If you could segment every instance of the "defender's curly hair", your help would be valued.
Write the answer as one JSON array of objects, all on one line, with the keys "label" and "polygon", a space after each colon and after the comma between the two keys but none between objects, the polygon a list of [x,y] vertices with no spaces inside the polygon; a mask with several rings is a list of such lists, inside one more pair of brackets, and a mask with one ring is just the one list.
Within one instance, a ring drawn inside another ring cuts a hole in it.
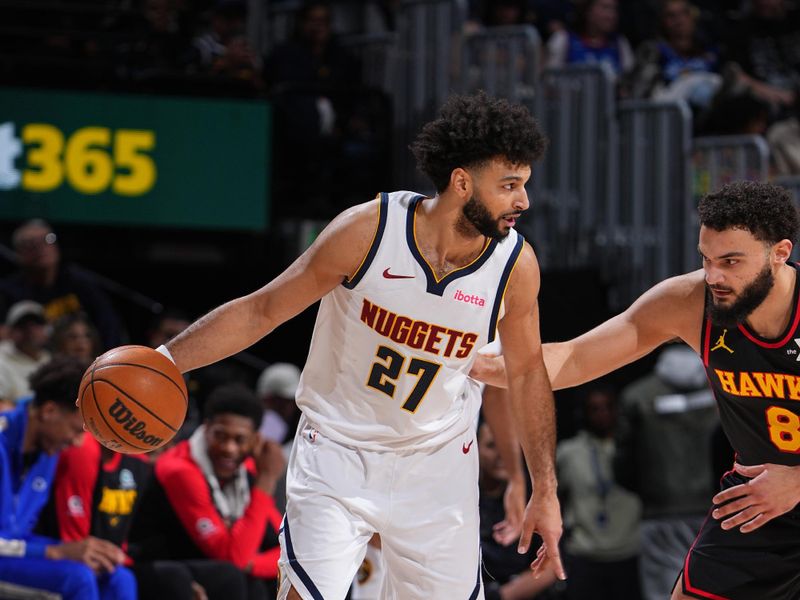
[{"label": "defender's curly hair", "polygon": [[773,244],[787,238],[795,245],[800,229],[800,217],[792,197],[786,189],[770,183],[750,181],[739,181],[725,185],[716,192],[710,193],[701,199],[698,206],[700,224],[717,231],[733,228],[742,228],[747,230],[758,240]]},{"label": "defender's curly hair", "polygon": [[483,91],[473,95],[457,95],[449,98],[443,106],[437,119],[425,125],[410,147],[416,159],[418,168],[432,180],[438,192],[444,191],[449,184],[452,171],[457,168],[477,167],[496,157],[500,157],[515,165],[529,165],[543,155],[547,142],[537,123],[525,107],[511,104],[507,100],[491,98]]}]

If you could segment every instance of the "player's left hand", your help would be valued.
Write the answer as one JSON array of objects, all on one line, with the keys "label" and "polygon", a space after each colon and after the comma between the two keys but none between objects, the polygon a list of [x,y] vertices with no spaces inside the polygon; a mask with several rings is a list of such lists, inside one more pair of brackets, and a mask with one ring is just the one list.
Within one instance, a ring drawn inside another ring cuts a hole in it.
[{"label": "player's left hand", "polygon": [[496,542],[503,546],[507,546],[513,543],[520,537],[525,506],[526,484],[523,478],[511,478],[507,484],[504,495],[504,504],[505,516],[504,520],[498,523],[493,526],[493,537]]},{"label": "player's left hand", "polygon": [[537,556],[531,565],[534,578],[538,578],[548,570],[552,570],[560,580],[566,580],[566,574],[560,558],[559,543],[562,532],[562,522],[559,503],[555,493],[547,494],[534,492],[526,508],[523,523],[523,527],[518,550],[521,554],[527,552],[533,533],[538,533],[542,539],[542,544],[537,552]]},{"label": "player's left hand", "polygon": [[800,500],[800,468],[773,464],[746,466],[736,463],[734,467],[735,471],[752,480],[723,491],[714,496],[713,501],[716,506],[728,502],[725,506],[715,508],[712,515],[715,519],[722,520],[721,527],[726,530],[740,526],[741,533],[748,533],[756,530],[772,519],[793,509]]}]

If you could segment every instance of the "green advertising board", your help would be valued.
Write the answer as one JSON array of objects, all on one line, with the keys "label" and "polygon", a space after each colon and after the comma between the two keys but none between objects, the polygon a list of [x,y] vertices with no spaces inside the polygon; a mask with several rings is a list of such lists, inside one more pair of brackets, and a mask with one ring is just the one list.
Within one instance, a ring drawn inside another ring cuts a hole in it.
[{"label": "green advertising board", "polygon": [[0,219],[15,221],[39,216],[54,222],[213,229],[265,230],[268,223],[270,144],[270,109],[266,102],[43,91],[0,89]]}]

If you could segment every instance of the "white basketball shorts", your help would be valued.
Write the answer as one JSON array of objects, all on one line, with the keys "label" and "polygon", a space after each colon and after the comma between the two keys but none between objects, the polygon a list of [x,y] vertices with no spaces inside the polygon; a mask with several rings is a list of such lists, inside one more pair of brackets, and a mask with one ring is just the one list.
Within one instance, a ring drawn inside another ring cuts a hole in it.
[{"label": "white basketball shorts", "polygon": [[291,586],[306,600],[343,600],[365,555],[367,543],[375,531],[380,534],[386,572],[380,596],[384,600],[483,600],[480,573],[478,486],[478,455],[474,431],[470,430],[443,445],[422,451],[375,451],[341,445],[324,436],[303,418],[294,442],[287,477],[287,507],[280,536],[281,552],[279,563],[281,581],[278,598],[284,600]]}]

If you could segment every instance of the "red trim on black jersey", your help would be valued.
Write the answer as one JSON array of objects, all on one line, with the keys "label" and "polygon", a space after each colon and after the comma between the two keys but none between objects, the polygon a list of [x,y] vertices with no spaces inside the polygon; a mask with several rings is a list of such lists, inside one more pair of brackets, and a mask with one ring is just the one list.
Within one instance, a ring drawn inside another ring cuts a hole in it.
[{"label": "red trim on black jersey", "polygon": [[703,352],[702,357],[704,366],[708,369],[709,362],[709,358],[710,338],[711,334],[712,324],[710,319],[706,318],[705,321],[705,331],[703,337]]},{"label": "red trim on black jersey", "polygon": [[[800,309],[798,306],[797,296],[798,292],[797,280],[795,286],[795,297],[792,309],[794,313],[791,325],[788,329],[786,335],[780,340],[776,342],[766,342],[759,339],[746,329],[743,323],[739,324],[738,328],[749,340],[762,347],[770,349],[775,349],[784,346],[795,334],[797,328],[800,323]],[[795,276],[800,278],[800,272]]]},{"label": "red trim on black jersey", "polygon": [[[700,533],[698,533],[689,550],[684,561],[683,578],[683,583],[684,593],[689,593],[701,598],[707,598],[713,600],[730,600],[729,598],[705,591],[695,587],[690,583],[689,572],[690,557],[699,538]],[[706,523],[711,517],[709,513],[700,529],[701,533],[704,528]]]}]

